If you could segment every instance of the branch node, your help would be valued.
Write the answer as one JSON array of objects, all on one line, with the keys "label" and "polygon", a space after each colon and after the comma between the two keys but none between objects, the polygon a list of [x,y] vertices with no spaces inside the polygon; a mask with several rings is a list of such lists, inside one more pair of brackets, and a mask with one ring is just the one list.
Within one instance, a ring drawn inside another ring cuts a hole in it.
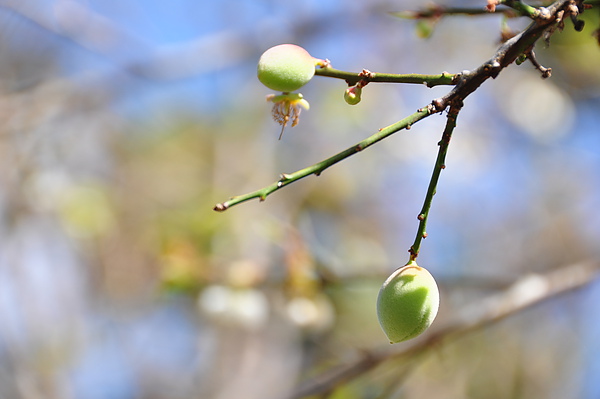
[{"label": "branch node", "polygon": [[464,70],[454,76],[452,83],[456,85],[459,85],[463,83],[471,73],[472,72],[468,70]]},{"label": "branch node", "polygon": [[499,73],[501,69],[501,65],[499,61],[495,59],[494,59],[484,65],[484,71],[490,73],[490,77],[491,76],[495,78]]},{"label": "branch node", "polygon": [[538,62],[535,54],[533,50],[530,50],[530,51],[526,53],[527,59],[533,64],[535,68],[541,72],[541,76],[543,80],[550,77],[552,72],[552,68],[547,68],[543,66]]},{"label": "branch node", "polygon": [[331,68],[331,61],[328,59],[322,59],[324,60],[319,60],[316,65],[322,69]]},{"label": "branch node", "polygon": [[218,212],[222,212],[226,210],[227,210],[228,207],[226,203],[219,203],[214,206],[213,210]]},{"label": "branch node", "polygon": [[575,3],[571,3],[567,8],[568,13],[572,16],[576,16],[575,17],[579,14],[579,9]]},{"label": "branch node", "polygon": [[540,7],[538,10],[539,12],[537,16],[537,18],[541,19],[542,20],[548,20],[551,18],[551,14],[549,10],[545,7]]},{"label": "branch node", "polygon": [[443,98],[436,98],[438,99],[434,99],[430,105],[432,106],[433,110],[433,112],[441,112],[446,108],[446,104]]},{"label": "branch node", "polygon": [[367,69],[363,69],[359,74],[358,76],[363,78],[369,80],[373,79],[375,77],[375,73],[372,72]]}]

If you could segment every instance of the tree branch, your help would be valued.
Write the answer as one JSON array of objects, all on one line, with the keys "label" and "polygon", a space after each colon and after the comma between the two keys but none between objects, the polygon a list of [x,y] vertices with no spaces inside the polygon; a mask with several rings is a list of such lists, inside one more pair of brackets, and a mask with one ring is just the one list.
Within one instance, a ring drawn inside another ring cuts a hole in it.
[{"label": "tree branch", "polygon": [[452,85],[456,83],[455,79],[456,75],[445,72],[436,75],[412,74],[370,73],[368,77],[361,73],[350,72],[338,70],[331,67],[316,69],[315,75],[336,78],[345,80],[350,87],[361,81],[383,83],[397,83],[420,84],[424,84],[428,87],[432,87],[440,85]]},{"label": "tree branch", "polygon": [[502,4],[507,6],[515,10],[519,15],[526,16],[530,18],[534,19],[540,16],[540,9],[530,6],[524,3],[520,0],[498,0],[497,4]]},{"label": "tree branch", "polygon": [[[268,195],[289,184],[311,174],[319,175],[323,170],[398,131],[408,127],[432,113],[441,112],[453,104],[460,104],[489,78],[496,78],[501,71],[516,60],[520,55],[531,51],[535,43],[542,37],[548,38],[562,22],[563,15],[568,13],[568,8],[573,0],[559,0],[549,6],[539,8],[539,14],[529,27],[503,44],[491,58],[473,71],[464,71],[460,74],[454,75],[443,73],[439,75],[414,75],[422,80],[416,80],[410,83],[428,83],[427,76],[432,78],[431,82],[441,81],[445,81],[451,77],[455,87],[443,97],[433,100],[430,106],[420,109],[415,113],[390,126],[385,128],[354,146],[314,165],[290,174],[284,174],[280,180],[268,186],[250,193],[235,197],[225,202],[217,204],[213,209],[217,211],[224,211],[232,206],[254,198],[265,200]],[[340,71],[330,68],[317,69],[317,75],[336,77],[351,81],[363,79],[363,76]],[[388,75],[403,79],[408,79],[408,75]]]},{"label": "tree branch", "polygon": [[257,198],[261,201],[264,201],[268,195],[286,186],[311,174],[320,175],[324,170],[337,163],[367,148],[400,130],[409,128],[415,123],[432,114],[434,109],[430,106],[428,106],[418,110],[411,115],[391,125],[381,129],[376,133],[365,139],[353,146],[333,156],[315,164],[290,174],[282,174],[280,179],[270,185],[255,191],[242,195],[234,197],[224,203],[215,204],[214,211],[225,211],[230,207],[249,200]]}]

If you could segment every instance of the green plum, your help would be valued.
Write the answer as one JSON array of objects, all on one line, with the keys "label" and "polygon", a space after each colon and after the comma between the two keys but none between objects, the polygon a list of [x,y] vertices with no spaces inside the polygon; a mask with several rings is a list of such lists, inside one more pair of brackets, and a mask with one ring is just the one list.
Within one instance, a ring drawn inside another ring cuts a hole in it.
[{"label": "green plum", "polygon": [[397,343],[411,339],[421,334],[431,325],[437,314],[439,305],[439,292],[435,279],[426,269],[418,266],[416,262],[412,261],[405,266],[394,271],[383,284],[380,290],[377,301],[377,312],[380,324],[391,343]]},{"label": "green plum", "polygon": [[315,59],[302,47],[292,44],[282,44],[273,47],[265,51],[259,59],[257,73],[259,81],[270,89],[286,93],[294,91],[305,85],[315,75],[315,67],[320,60]]}]

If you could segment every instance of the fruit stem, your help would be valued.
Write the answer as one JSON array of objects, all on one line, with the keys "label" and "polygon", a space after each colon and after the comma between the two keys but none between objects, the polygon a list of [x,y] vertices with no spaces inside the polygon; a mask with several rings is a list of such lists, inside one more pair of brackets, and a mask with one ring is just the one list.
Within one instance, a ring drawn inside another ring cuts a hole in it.
[{"label": "fruit stem", "polygon": [[426,226],[434,194],[435,195],[440,174],[445,167],[445,159],[453,131],[456,126],[456,120],[459,112],[462,106],[462,102],[458,101],[451,105],[448,112],[446,125],[440,141],[438,142],[439,148],[434,168],[429,184],[423,206],[418,216],[419,224],[415,240],[409,251],[410,254],[409,263],[415,261],[419,253],[422,240],[427,237]]}]

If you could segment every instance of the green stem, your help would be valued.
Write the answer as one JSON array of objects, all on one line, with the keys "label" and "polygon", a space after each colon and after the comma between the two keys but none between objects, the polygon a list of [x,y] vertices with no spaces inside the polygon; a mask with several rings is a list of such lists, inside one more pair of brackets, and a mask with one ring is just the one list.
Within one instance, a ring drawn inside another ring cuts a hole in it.
[{"label": "green stem", "polygon": [[432,106],[428,106],[418,110],[414,113],[391,125],[381,129],[376,133],[358,143],[335,155],[313,165],[290,174],[283,174],[279,180],[261,189],[242,195],[233,197],[228,201],[215,205],[214,211],[224,211],[230,207],[249,200],[257,198],[264,201],[268,195],[294,182],[312,174],[318,175],[326,169],[335,164],[353,155],[395,133],[403,129],[409,128],[415,123],[434,113]]},{"label": "green stem", "polygon": [[518,12],[520,15],[528,17],[534,19],[540,16],[540,11],[536,8],[528,5],[519,0],[500,0],[499,3],[511,8]]},{"label": "green stem", "polygon": [[426,195],[422,209],[418,216],[419,224],[414,243],[409,250],[410,254],[409,263],[416,260],[419,253],[422,239],[427,238],[426,226],[432,201],[436,191],[438,182],[441,172],[445,167],[445,159],[453,131],[456,125],[456,120],[463,103],[459,102],[461,104],[452,105],[447,116],[447,122],[439,144],[439,148],[437,157]]},{"label": "green stem", "polygon": [[343,71],[335,69],[331,67],[316,68],[315,75],[336,78],[345,80],[351,86],[362,80],[367,82],[388,83],[424,84],[430,87],[441,85],[455,85],[455,74],[451,74],[447,72],[443,72],[435,75],[415,74],[401,74],[379,73],[371,73],[368,77],[360,73]]}]

